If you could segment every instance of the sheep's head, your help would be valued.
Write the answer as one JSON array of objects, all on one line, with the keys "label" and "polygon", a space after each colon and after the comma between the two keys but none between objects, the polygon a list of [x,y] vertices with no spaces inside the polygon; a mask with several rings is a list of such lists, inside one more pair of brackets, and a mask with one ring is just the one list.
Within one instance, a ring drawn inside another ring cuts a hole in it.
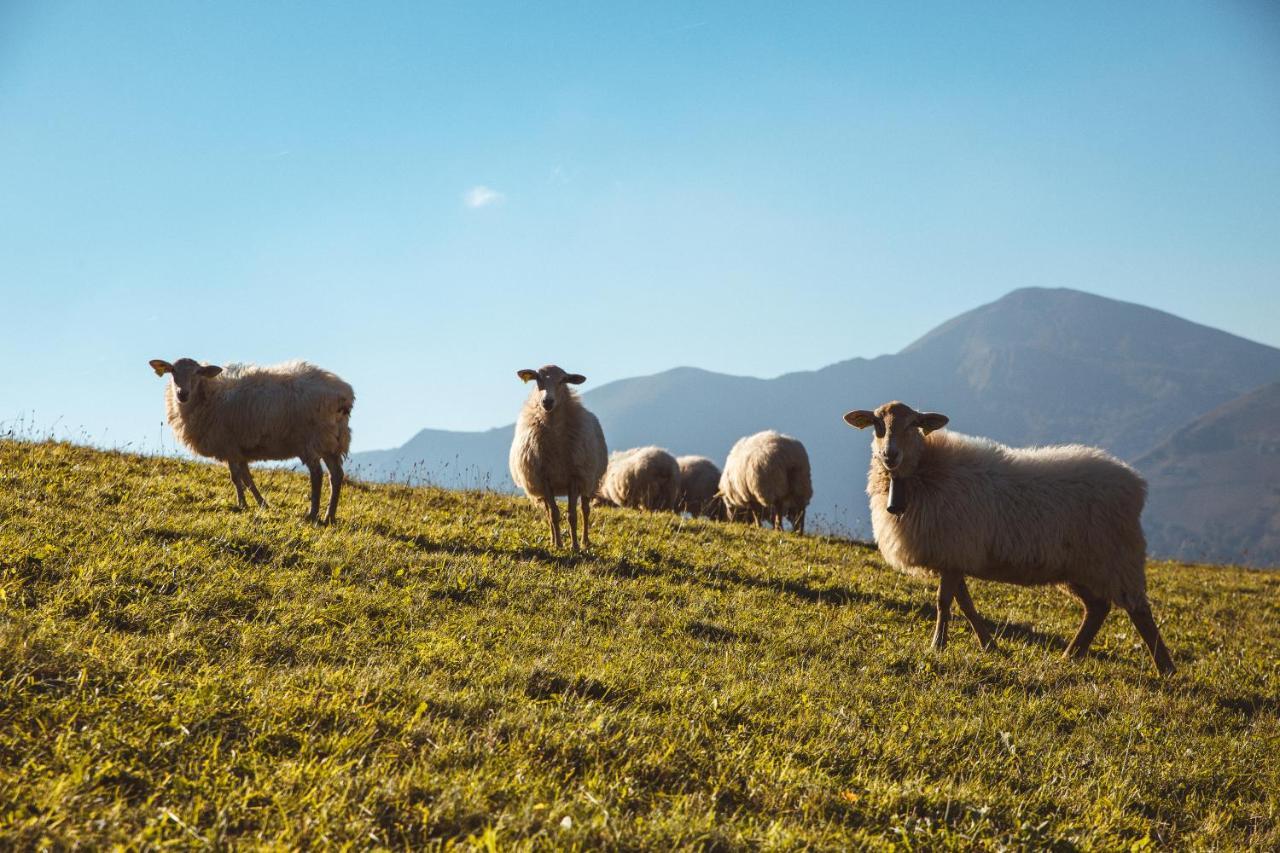
[{"label": "sheep's head", "polygon": [[159,377],[170,373],[176,398],[181,405],[199,397],[199,388],[204,379],[216,376],[222,372],[222,368],[215,365],[202,365],[191,358],[182,358],[171,364],[167,361],[156,359],[150,361],[150,365]]},{"label": "sheep's head", "polygon": [[581,384],[587,380],[581,374],[569,374],[556,365],[547,365],[537,370],[525,369],[517,371],[517,376],[525,382],[536,381],[542,407],[546,412],[550,412],[569,394],[566,384]]},{"label": "sheep's head", "polygon": [[931,412],[917,412],[903,403],[895,401],[885,404],[873,411],[855,410],[844,415],[844,419],[849,425],[861,429],[873,426],[872,456],[890,476],[890,490],[887,510],[895,515],[904,511],[906,506],[905,495],[897,486],[898,479],[910,477],[915,471],[924,445],[924,436],[947,425],[948,416]]}]

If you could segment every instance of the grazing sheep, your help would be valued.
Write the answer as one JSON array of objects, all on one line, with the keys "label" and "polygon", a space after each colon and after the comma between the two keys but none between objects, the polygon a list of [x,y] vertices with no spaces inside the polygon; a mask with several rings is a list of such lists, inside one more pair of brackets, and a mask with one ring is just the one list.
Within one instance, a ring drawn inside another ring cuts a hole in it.
[{"label": "grazing sheep", "polygon": [[597,418],[583,406],[569,385],[585,383],[585,376],[567,373],[557,366],[549,365],[538,370],[522,369],[516,374],[525,382],[536,381],[537,385],[524,404],[517,421],[509,459],[510,472],[514,481],[531,499],[541,500],[546,509],[553,544],[557,549],[563,546],[560,528],[560,511],[555,498],[566,494],[573,550],[578,552],[577,505],[581,500],[583,520],[582,547],[589,548],[590,500],[596,493],[607,466],[607,450],[604,436]]},{"label": "grazing sheep", "polygon": [[157,359],[149,363],[158,376],[172,375],[166,390],[167,419],[179,440],[197,454],[227,462],[236,492],[238,508],[246,508],[244,493],[246,486],[260,506],[268,505],[254,483],[248,462],[299,458],[310,472],[311,494],[309,521],[317,520],[323,474],[320,461],[327,465],[331,487],[326,523],[334,523],[344,476],[342,461],[349,451],[351,436],[349,419],[355,399],[351,386],[334,374],[300,360],[267,367],[232,363],[225,368],[182,358],[172,363]]},{"label": "grazing sheep", "polygon": [[964,576],[1025,585],[1058,585],[1083,602],[1085,618],[1065,654],[1082,659],[1113,603],[1125,608],[1163,675],[1174,672],[1174,665],[1152,617],[1146,592],[1144,535],[1139,521],[1147,485],[1133,469],[1101,450],[1077,445],[1015,449],[991,441],[939,430],[949,421],[945,414],[917,412],[896,400],[873,411],[857,410],[843,416],[852,427],[875,429],[867,488],[876,540],[885,559],[899,570],[939,577],[937,622],[932,645],[938,650],[945,646],[952,599],[957,600],[983,648],[995,647],[989,630],[974,608]]},{"label": "grazing sheep", "polygon": [[721,471],[709,458],[698,456],[682,456],[676,460],[679,467],[680,485],[676,506],[677,512],[687,512],[694,517],[702,516],[711,519],[723,518],[724,505],[717,497]]},{"label": "grazing sheep", "polygon": [[730,451],[720,481],[720,490],[727,517],[733,520],[750,520],[758,525],[766,518],[780,531],[785,517],[797,533],[803,534],[806,508],[813,494],[808,456],[803,444],[796,439],[770,430],[739,439]]},{"label": "grazing sheep", "polygon": [[612,505],[639,509],[672,511],[675,507],[680,485],[680,469],[674,457],[664,449],[651,446],[615,452],[609,458],[606,472],[600,486],[599,493],[604,502]]}]

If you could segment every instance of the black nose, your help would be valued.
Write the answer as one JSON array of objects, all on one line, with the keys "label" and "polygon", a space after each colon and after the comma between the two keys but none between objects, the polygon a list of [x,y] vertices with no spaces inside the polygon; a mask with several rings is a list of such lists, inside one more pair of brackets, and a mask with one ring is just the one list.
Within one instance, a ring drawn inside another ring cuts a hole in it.
[{"label": "black nose", "polygon": [[884,455],[884,462],[887,468],[895,468],[900,461],[901,455],[900,451],[886,451]]},{"label": "black nose", "polygon": [[184,391],[178,391],[177,396],[179,402],[186,402],[188,398],[188,393]]},{"label": "black nose", "polygon": [[550,411],[554,405],[554,401],[548,400],[543,400],[542,405],[545,410]]}]

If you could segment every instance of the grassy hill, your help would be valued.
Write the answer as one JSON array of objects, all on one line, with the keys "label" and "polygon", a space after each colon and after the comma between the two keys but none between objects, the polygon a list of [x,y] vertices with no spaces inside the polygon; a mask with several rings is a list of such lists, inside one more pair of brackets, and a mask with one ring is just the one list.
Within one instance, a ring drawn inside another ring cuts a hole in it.
[{"label": "grassy hill", "polygon": [[980,653],[961,619],[944,654],[927,652],[933,589],[887,570],[873,550],[850,543],[616,511],[599,512],[596,553],[579,558],[548,552],[540,519],[526,502],[508,497],[389,486],[352,488],[335,529],[302,524],[306,487],[301,476],[270,470],[258,476],[273,508],[236,514],[224,469],[67,446],[0,442],[0,847],[270,843],[404,847],[451,839],[487,846],[750,847],[1209,847],[1280,847],[1280,574],[1158,563],[1150,571],[1157,618],[1182,670],[1161,683],[1127,620],[1113,613],[1086,663],[1059,658],[1080,614],[1060,593],[974,584],[978,608],[1001,625],[1001,653]]}]

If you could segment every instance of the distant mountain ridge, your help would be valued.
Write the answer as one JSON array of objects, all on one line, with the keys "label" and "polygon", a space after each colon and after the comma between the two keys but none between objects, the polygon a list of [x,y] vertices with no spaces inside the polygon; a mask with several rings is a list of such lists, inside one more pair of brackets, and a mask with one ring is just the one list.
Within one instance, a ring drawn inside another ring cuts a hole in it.
[{"label": "distant mountain ridge", "polygon": [[1179,430],[1135,463],[1148,479],[1150,489],[1147,512],[1147,529],[1151,551],[1190,561],[1207,554],[1213,559],[1262,566],[1280,566],[1280,382],[1275,382],[1216,408]]},{"label": "distant mountain ridge", "polygon": [[[1280,350],[1145,307],[1068,289],[1027,288],[957,316],[892,355],[854,359],[766,380],[687,368],[613,382],[584,393],[584,402],[599,416],[611,449],[658,443],[677,453],[700,453],[722,462],[733,442],[742,435],[772,427],[804,441],[813,461],[815,494],[811,517],[829,527],[868,537],[870,530],[863,490],[868,459],[867,438],[849,429],[840,418],[845,411],[896,399],[949,414],[954,429],[1017,445],[1079,442],[1103,446],[1125,459],[1138,459],[1196,417],[1280,377]],[[484,486],[503,490],[513,488],[505,466],[512,426],[472,433],[424,430],[399,449],[355,454],[355,466],[365,477],[428,480],[445,486]]]}]

